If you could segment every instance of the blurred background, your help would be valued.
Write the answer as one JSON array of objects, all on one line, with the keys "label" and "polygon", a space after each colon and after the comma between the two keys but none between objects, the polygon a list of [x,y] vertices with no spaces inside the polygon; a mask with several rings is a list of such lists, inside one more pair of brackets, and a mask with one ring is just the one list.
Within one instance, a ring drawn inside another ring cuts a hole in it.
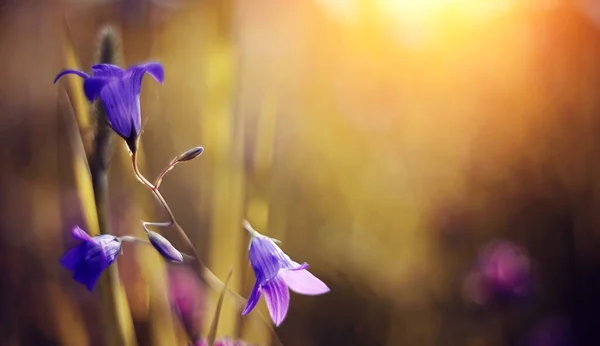
[{"label": "blurred background", "polygon": [[[154,178],[175,155],[200,144],[206,152],[194,161],[179,166],[163,180],[163,194],[210,269],[224,282],[230,267],[235,268],[229,287],[247,297],[255,278],[247,260],[248,237],[239,224],[246,217],[258,231],[282,240],[282,247],[295,261],[310,263],[311,271],[329,285],[332,292],[315,298],[292,294],[288,318],[273,333],[263,301],[258,310],[241,319],[239,301],[227,296],[217,334],[261,345],[402,345],[543,346],[598,345],[600,341],[600,136],[600,4],[594,1],[342,0],[279,1],[269,0],[140,0],[106,1],[0,0],[0,334],[0,345],[105,345],[106,334],[100,317],[103,303],[98,290],[90,293],[59,265],[59,258],[74,244],[69,232],[74,225],[87,226],[90,195],[83,182],[81,144],[89,143],[88,107],[74,78],[52,85],[55,75],[65,67],[89,70],[95,59],[99,28],[110,23],[121,36],[122,66],[158,59],[167,70],[163,86],[146,77],[142,90],[143,172]],[[218,292],[202,284],[182,268],[167,265],[151,248],[127,245],[119,258],[121,323],[131,327],[129,345],[186,345],[186,322],[209,330]],[[144,236],[139,219],[160,220],[166,217],[132,174],[126,149],[120,142],[115,145],[109,180],[111,227],[113,234]],[[173,291],[194,300],[192,312],[180,319],[173,311]],[[165,229],[162,233],[178,247],[184,246],[174,234]]]}]

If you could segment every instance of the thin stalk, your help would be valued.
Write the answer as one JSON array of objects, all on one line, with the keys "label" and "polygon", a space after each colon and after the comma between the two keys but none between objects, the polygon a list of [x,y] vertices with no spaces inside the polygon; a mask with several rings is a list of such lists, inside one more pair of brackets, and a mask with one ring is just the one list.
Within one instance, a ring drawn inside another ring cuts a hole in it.
[{"label": "thin stalk", "polygon": [[[193,268],[200,280],[214,289],[231,294],[242,306],[247,302],[246,298],[228,288],[227,282],[223,282],[207,268],[201,260],[193,244],[186,233],[177,221],[171,209],[162,195],[159,190],[160,181],[164,175],[174,167],[173,160],[161,173],[156,181],[157,183],[153,184],[140,172],[137,160],[137,155],[135,151],[131,155],[133,171],[138,181],[151,191],[154,197],[159,203],[168,216],[170,221],[164,222],[150,222],[142,221],[145,230],[147,226],[164,227],[175,227],[180,238],[184,241],[191,252],[194,264]],[[270,324],[269,320],[260,312],[256,311],[258,315],[265,323]],[[273,329],[271,328],[274,337],[278,344],[282,344]],[[248,222],[244,220],[242,226],[252,228]],[[230,272],[227,279],[228,282],[232,272]],[[276,238],[272,240],[279,242]],[[218,308],[217,312],[220,312],[220,308]]]},{"label": "thin stalk", "polygon": [[[152,193],[155,198],[167,214],[169,218],[169,222],[163,224],[166,226],[174,226],[178,232],[179,236],[183,239],[187,246],[189,251],[191,251],[194,258],[196,258],[199,262],[199,258],[194,246],[188,236],[177,222],[173,213],[162,195],[156,186],[154,185],[142,175],[139,169],[137,161],[137,153],[132,153],[132,163],[134,172],[139,181],[143,183]],[[158,225],[158,223],[154,223],[154,225]]]},{"label": "thin stalk", "polygon": [[[110,221],[108,205],[108,169],[110,158],[110,141],[111,131],[107,124],[99,122],[94,143],[94,153],[90,161],[90,170],[98,223],[98,229],[101,234],[110,234]],[[135,344],[132,337],[125,325],[125,315],[122,309],[123,300],[121,296],[119,279],[117,266],[112,265],[108,270],[101,284],[103,299],[107,303],[102,305],[104,311],[103,315],[109,332],[107,336],[106,344],[113,346],[123,346]],[[98,105],[99,111],[103,111],[102,106]]]},{"label": "thin stalk", "polygon": [[161,183],[163,178],[166,174],[167,173],[175,167],[178,162],[179,161],[173,160],[167,166],[158,176],[154,184],[155,188],[158,189]]}]

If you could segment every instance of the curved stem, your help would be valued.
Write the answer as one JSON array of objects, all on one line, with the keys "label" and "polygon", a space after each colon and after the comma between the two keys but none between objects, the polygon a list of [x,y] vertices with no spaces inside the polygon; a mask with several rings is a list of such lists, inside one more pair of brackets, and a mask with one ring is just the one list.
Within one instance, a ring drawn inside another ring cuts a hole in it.
[{"label": "curved stem", "polygon": [[170,227],[173,225],[172,222],[152,222],[142,221],[142,225],[145,230],[148,231],[149,231],[148,226],[161,227]]},{"label": "curved stem", "polygon": [[135,243],[151,244],[149,241],[132,236],[120,236],[122,237],[118,237],[118,240],[122,242]]},{"label": "curved stem", "polygon": [[144,185],[149,188],[155,198],[168,215],[170,220],[168,223],[158,223],[144,222],[144,225],[163,226],[174,226],[177,230],[180,236],[184,241],[195,258],[199,261],[199,259],[194,246],[188,236],[177,222],[173,213],[162,195],[156,186],[151,183],[141,174],[137,161],[137,155],[135,151],[132,155],[132,161],[134,173],[137,179]]},{"label": "curved stem", "polygon": [[153,190],[155,189],[155,186],[151,183],[143,176],[139,170],[138,164],[137,161],[137,152],[133,152],[131,156],[132,160],[132,164],[134,173],[137,179],[144,185],[150,189]]},{"label": "curved stem", "polygon": [[[232,295],[240,304],[246,304],[248,300],[239,294],[228,288],[227,283],[222,281],[204,265],[191,241],[181,226],[177,222],[173,213],[167,203],[158,189],[162,177],[175,166],[170,164],[161,174],[154,185],[147,180],[141,173],[138,166],[136,151],[132,155],[132,162],[134,174],[139,181],[150,190],[155,198],[167,213],[170,220],[167,222],[147,222],[143,221],[144,229],[148,226],[163,227],[169,227],[174,226],[177,230],[179,235],[190,249],[194,263],[193,268],[200,280],[211,287],[215,290],[220,290]],[[270,321],[260,312],[257,314],[264,323],[270,324]],[[254,230],[248,221],[244,220],[243,223],[244,228]],[[272,332],[279,344],[282,344],[273,329],[271,328]]]},{"label": "curved stem", "polygon": [[[176,220],[174,215],[164,198],[158,189],[158,185],[154,185],[141,174],[138,165],[136,152],[132,152],[132,162],[134,174],[139,181],[151,191],[154,197],[169,216],[169,221],[160,223],[156,222],[143,222],[144,227],[146,230],[146,226],[167,227],[173,226],[177,231],[179,236],[186,244],[194,260],[194,269],[201,280],[217,289],[215,286],[218,286],[218,289],[227,289],[228,292],[236,297],[241,303],[245,303],[247,299],[225,287],[225,284],[209,270],[206,267],[201,260],[192,242],[186,233]],[[166,169],[162,172],[167,172],[171,169]]]},{"label": "curved stem", "polygon": [[171,170],[175,167],[178,162],[179,161],[174,160],[169,163],[169,164],[158,176],[154,184],[154,186],[157,190],[158,188],[162,182],[163,177]]}]

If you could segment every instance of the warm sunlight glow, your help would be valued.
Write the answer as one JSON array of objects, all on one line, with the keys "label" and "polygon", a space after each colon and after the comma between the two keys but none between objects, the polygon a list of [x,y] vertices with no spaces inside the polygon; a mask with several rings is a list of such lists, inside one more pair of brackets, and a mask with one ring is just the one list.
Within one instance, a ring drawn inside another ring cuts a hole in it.
[{"label": "warm sunlight glow", "polygon": [[358,6],[359,5],[357,0],[315,0],[318,6],[320,6],[325,13],[336,20],[346,24],[351,24],[355,22],[358,16],[359,11]]},{"label": "warm sunlight glow", "polygon": [[[439,19],[438,16],[445,13],[454,13],[464,15],[493,15],[512,8],[518,4],[524,5],[524,2],[519,2],[515,0],[500,0],[490,1],[468,0],[373,0],[383,15],[389,15],[398,19],[404,19],[417,17],[427,21],[433,19]],[[543,0],[538,2],[543,4]]]},{"label": "warm sunlight glow", "polygon": [[439,31],[444,26],[446,30],[455,26],[454,24],[461,25],[465,20],[472,21],[486,20],[491,16],[504,15],[509,10],[519,7],[528,8],[532,6],[539,7],[546,6],[550,3],[556,3],[552,0],[534,0],[526,2],[513,0],[499,0],[491,1],[469,0],[331,0],[315,0],[317,5],[334,20],[347,25],[352,25],[358,23],[369,23],[368,26],[375,25],[378,29],[392,31],[401,43],[411,46],[421,46],[427,42],[432,35]]},{"label": "warm sunlight glow", "polygon": [[524,6],[531,6],[542,7],[557,3],[553,0],[535,0],[526,2],[513,0],[498,0],[492,1],[470,0],[370,0],[366,2],[363,0],[315,0],[318,6],[334,18],[343,22],[353,22],[358,16],[366,14],[363,11],[368,8],[374,9],[382,18],[386,18],[422,20],[431,20],[444,13],[458,13],[464,15],[493,15],[512,8],[517,5]]}]

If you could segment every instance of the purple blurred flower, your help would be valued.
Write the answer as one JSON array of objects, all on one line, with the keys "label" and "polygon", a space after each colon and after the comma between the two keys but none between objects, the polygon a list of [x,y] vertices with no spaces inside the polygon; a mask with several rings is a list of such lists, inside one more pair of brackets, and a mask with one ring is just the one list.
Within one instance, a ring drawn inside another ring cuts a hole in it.
[{"label": "purple blurred flower", "polygon": [[83,230],[77,226],[72,229],[72,237],[82,242],[79,245],[69,250],[63,257],[60,262],[67,269],[73,272],[73,278],[80,283],[85,285],[91,291],[104,270],[110,266],[116,259],[121,249],[121,242],[117,237],[110,235],[103,235],[91,237]]},{"label": "purple blurred flower", "polygon": [[536,325],[526,344],[528,346],[572,346],[574,343],[571,327],[569,321],[565,318],[557,316],[544,319]]},{"label": "purple blurred flower", "polygon": [[[250,344],[244,341],[240,340],[235,340],[228,338],[224,338],[222,339],[216,339],[214,345],[217,346],[250,346],[253,344]],[[194,343],[194,344],[190,346],[209,346],[208,341],[207,339],[203,339]]]},{"label": "purple blurred flower", "polygon": [[263,292],[270,315],[275,325],[279,326],[286,317],[290,298],[288,289],[300,294],[309,295],[317,295],[327,293],[330,289],[320,280],[307,270],[307,262],[301,265],[291,260],[275,243],[273,239],[262,235],[253,229],[249,224],[245,222],[245,228],[249,231],[251,238],[249,252],[249,258],[255,273],[256,281],[242,315],[246,315],[256,306]]},{"label": "purple blurred flower", "polygon": [[161,235],[155,232],[147,230],[147,235],[150,242],[159,253],[165,258],[172,261],[181,263],[183,261],[183,257],[182,253],[177,250],[168,240]]},{"label": "purple blurred flower", "polygon": [[485,247],[481,253],[476,267],[467,278],[465,282],[465,289],[468,296],[471,300],[479,304],[484,305],[494,300],[521,298],[527,297],[531,291],[532,285],[532,275],[530,259],[527,256],[522,248],[508,241],[493,241]]},{"label": "purple blurred flower", "polygon": [[92,66],[92,77],[81,71],[69,69],[61,72],[55,79],[54,84],[63,76],[69,74],[74,74],[84,78],[83,90],[88,100],[92,102],[100,98],[104,104],[109,124],[115,132],[125,139],[131,151],[136,152],[136,141],[141,131],[140,94],[143,75],[147,73],[157,81],[162,84],[164,80],[164,71],[162,65],[156,62],[152,62],[144,64],[136,65],[124,70],[115,65],[107,64],[97,64]]},{"label": "purple blurred flower", "polygon": [[169,300],[176,316],[178,317],[187,333],[192,340],[198,337],[201,331],[204,316],[205,304],[205,294],[203,286],[197,275],[188,267],[177,265],[168,265]]}]

